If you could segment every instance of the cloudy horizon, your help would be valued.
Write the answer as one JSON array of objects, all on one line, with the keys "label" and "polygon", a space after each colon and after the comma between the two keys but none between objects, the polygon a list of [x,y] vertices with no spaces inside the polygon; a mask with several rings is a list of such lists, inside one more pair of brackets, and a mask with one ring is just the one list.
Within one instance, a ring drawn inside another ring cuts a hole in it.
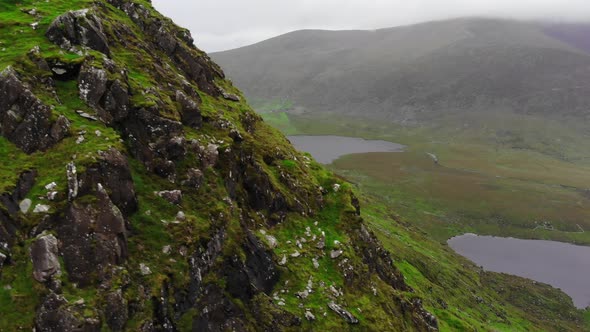
[{"label": "cloudy horizon", "polygon": [[377,29],[459,17],[489,17],[528,20],[545,20],[573,22],[590,22],[590,0],[522,0],[517,3],[513,0],[415,0],[411,2],[398,0],[294,0],[290,1],[264,0],[222,0],[193,2],[188,3],[184,0],[153,0],[153,4],[159,11],[173,19],[176,23],[191,30],[197,46],[208,52],[213,52],[231,49],[248,45],[292,31],[304,29],[346,30],[357,29]]}]

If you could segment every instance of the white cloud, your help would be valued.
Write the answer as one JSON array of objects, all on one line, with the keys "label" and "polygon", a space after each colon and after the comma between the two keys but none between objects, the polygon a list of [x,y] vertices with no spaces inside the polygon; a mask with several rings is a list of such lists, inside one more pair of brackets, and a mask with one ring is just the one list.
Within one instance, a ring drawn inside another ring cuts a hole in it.
[{"label": "white cloud", "polygon": [[382,28],[433,20],[466,16],[486,16],[522,19],[545,19],[571,21],[590,21],[590,0],[248,0],[205,0],[199,1],[175,0],[153,0],[154,6],[179,24],[191,30],[199,47],[209,52],[233,48],[250,44],[287,32],[300,29],[369,29]]}]

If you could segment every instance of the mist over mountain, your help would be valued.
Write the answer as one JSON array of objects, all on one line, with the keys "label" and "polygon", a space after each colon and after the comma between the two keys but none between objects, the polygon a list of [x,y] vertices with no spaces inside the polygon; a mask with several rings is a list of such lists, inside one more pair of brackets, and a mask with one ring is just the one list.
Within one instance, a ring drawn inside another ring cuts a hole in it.
[{"label": "mist over mountain", "polygon": [[239,49],[212,54],[213,58],[222,66],[232,80],[253,101],[288,100],[295,107],[306,112],[324,112],[351,115],[360,115],[403,123],[413,123],[430,120],[450,113],[505,111],[554,117],[587,118],[590,99],[590,40],[586,37],[590,31],[590,24],[562,24],[475,18],[465,18],[370,31],[337,31],[303,30],[290,33]]}]

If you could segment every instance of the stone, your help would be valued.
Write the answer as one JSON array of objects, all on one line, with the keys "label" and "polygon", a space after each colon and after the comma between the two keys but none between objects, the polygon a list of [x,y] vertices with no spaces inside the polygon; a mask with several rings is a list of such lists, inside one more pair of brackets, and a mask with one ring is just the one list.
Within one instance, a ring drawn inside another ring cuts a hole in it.
[{"label": "stone", "polygon": [[58,242],[54,235],[47,234],[40,234],[31,247],[30,253],[33,264],[33,276],[36,281],[43,283],[49,281],[52,277],[61,275],[61,267],[58,258]]},{"label": "stone", "polygon": [[0,72],[0,124],[0,134],[6,138],[24,152],[30,154],[36,151],[44,151],[56,144],[69,134],[69,122],[66,117],[61,116],[52,122],[52,112],[50,107],[44,103],[31,92],[20,79],[15,70],[10,67]]},{"label": "stone", "polygon": [[34,209],[33,212],[34,213],[48,213],[50,209],[50,206],[41,204],[37,204]]},{"label": "stone", "polygon": [[48,192],[46,196],[49,201],[55,201],[59,193],[56,191],[51,191],[53,192]]},{"label": "stone", "polygon": [[307,310],[306,310],[304,315],[307,320],[310,321],[314,321],[316,318],[314,314],[311,311]]},{"label": "stone", "polygon": [[344,295],[332,285],[329,288],[332,293],[335,297],[340,297],[338,296]]},{"label": "stone", "polygon": [[242,142],[244,138],[243,137],[241,133],[236,129],[232,129],[229,134],[230,138],[235,142],[238,143]]},{"label": "stone", "polygon": [[204,175],[202,171],[198,169],[192,168],[188,170],[186,174],[186,178],[181,184],[185,186],[191,187],[195,189],[199,189],[200,188],[202,184],[204,179]]},{"label": "stone", "polygon": [[326,241],[325,234],[323,231],[322,234],[317,243],[316,246],[317,249],[322,250],[324,249],[326,245],[325,242]]},{"label": "stone", "polygon": [[148,275],[150,275],[152,272],[150,268],[145,264],[144,263],[140,263],[140,273],[145,276]]},{"label": "stone", "polygon": [[309,292],[306,290],[304,290],[296,293],[297,297],[299,297],[301,299],[305,299],[309,296]]},{"label": "stone", "polygon": [[331,250],[330,257],[333,259],[335,259],[339,257],[343,254],[343,251],[341,250],[333,250],[332,252]]},{"label": "stone", "polygon": [[[63,257],[69,280],[83,287],[94,285],[108,278],[113,267],[124,263],[128,255],[127,244],[127,231],[125,219],[120,209],[111,201],[105,188],[101,183],[96,183],[94,191],[89,191],[96,199],[88,201],[78,198],[69,204],[65,209],[63,216],[56,220],[56,229],[61,242],[60,251]],[[90,170],[88,168],[84,175]]]},{"label": "stone", "polygon": [[64,49],[69,50],[75,45],[85,46],[110,56],[110,51],[106,35],[104,34],[101,20],[92,12],[88,9],[81,9],[83,10],[70,11],[56,18],[49,27],[46,33],[46,37],[52,42]]},{"label": "stone", "polygon": [[330,302],[329,304],[328,302],[328,307],[337,314],[344,319],[347,323],[352,324],[358,324],[359,322],[357,318],[353,316],[350,312],[346,310],[339,305],[334,302]]},{"label": "stone", "polygon": [[282,259],[277,263],[281,266],[282,266],[286,265],[287,261],[287,256],[285,255],[283,255]]},{"label": "stone", "polygon": [[224,99],[232,101],[239,102],[241,101],[240,97],[234,94],[226,93],[228,92],[223,92],[222,94]]},{"label": "stone", "polygon": [[79,135],[77,139],[76,140],[76,144],[78,144],[78,145],[84,142],[85,141],[85,137],[83,135]]},{"label": "stone", "polygon": [[99,121],[99,119],[95,116],[89,114],[85,112],[80,111],[76,111],[78,115],[82,117],[83,118],[93,121]]},{"label": "stone", "polygon": [[67,300],[61,295],[51,292],[43,301],[37,312],[35,319],[35,331],[65,331],[69,332],[74,331],[95,331],[100,330],[98,322],[88,321],[84,321],[80,317],[84,317],[78,312],[74,312],[74,307],[68,305]]},{"label": "stone", "polygon": [[30,209],[32,205],[32,201],[29,199],[25,199],[21,201],[19,205],[20,211],[24,214],[26,214]]},{"label": "stone", "polygon": [[[180,107],[181,122],[185,125],[197,129],[201,127],[203,122],[199,105],[201,102],[200,97],[197,101],[191,98],[181,91],[176,91],[176,101],[179,103]],[[198,98],[198,95],[195,96]]]},{"label": "stone", "polygon": [[319,269],[319,265],[320,266],[318,261],[317,258],[313,258],[312,261],[313,265],[316,270]]},{"label": "stone", "polygon": [[333,190],[334,192],[338,192],[340,189],[341,185],[339,184],[334,184],[333,186]]},{"label": "stone", "polygon": [[164,199],[170,203],[173,204],[177,205],[181,204],[182,200],[182,191],[180,190],[174,190],[170,191],[161,191],[156,193],[156,195]]},{"label": "stone", "polygon": [[301,256],[301,253],[298,251],[296,251],[292,253],[291,256],[291,257],[296,258]]},{"label": "stone", "polygon": [[167,255],[171,253],[171,246],[169,245],[167,245],[162,248],[162,253]]},{"label": "stone", "polygon": [[218,150],[219,146],[214,144],[209,144],[205,150],[204,155],[202,159],[204,169],[205,168],[211,167],[216,164],[218,160],[219,154]]},{"label": "stone", "polygon": [[79,186],[77,175],[77,170],[75,165],[72,161],[66,165],[66,175],[68,187],[68,199],[70,202],[72,201],[78,196]]},{"label": "stone", "polygon": [[186,216],[184,212],[180,211],[179,211],[176,216],[176,220],[179,221],[184,221],[186,220]]},{"label": "stone", "polygon": [[57,184],[54,182],[52,182],[45,186],[45,189],[49,191],[51,191],[57,188]]},{"label": "stone", "polygon": [[278,245],[278,241],[274,236],[270,235],[265,235],[267,241],[271,249],[273,249],[277,247]]}]

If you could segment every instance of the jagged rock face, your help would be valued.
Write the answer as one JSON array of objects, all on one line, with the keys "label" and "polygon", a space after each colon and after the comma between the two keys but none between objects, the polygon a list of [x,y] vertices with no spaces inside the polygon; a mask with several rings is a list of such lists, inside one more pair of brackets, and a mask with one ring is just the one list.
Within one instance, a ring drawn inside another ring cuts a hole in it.
[{"label": "jagged rock face", "polygon": [[[181,91],[176,91],[176,99],[180,106],[180,111],[182,118],[182,123],[187,126],[195,128],[200,128],[202,124],[202,118],[198,103],[194,99],[190,99],[185,93]],[[200,102],[200,99],[197,94],[198,101]]]},{"label": "jagged rock face", "polygon": [[243,248],[246,255],[246,259],[244,263],[237,257],[231,257],[224,268],[227,284],[227,291],[234,297],[247,301],[253,298],[257,293],[262,292],[269,294],[280,278],[280,274],[274,262],[270,253],[253,234],[248,232],[246,242]]},{"label": "jagged rock face", "polygon": [[22,82],[14,70],[9,68],[0,73],[0,134],[5,137],[25,152],[30,153],[40,150],[45,150],[54,145],[68,135],[70,123],[65,117],[60,116],[55,122],[51,121],[51,109],[45,105],[37,98],[33,94]]},{"label": "jagged rock face", "polygon": [[125,220],[122,213],[111,201],[105,190],[101,186],[96,194],[97,202],[87,203],[74,201],[65,212],[65,217],[60,221],[57,229],[59,237],[63,244],[62,251],[69,279],[83,287],[91,285],[98,281],[104,281],[107,276],[108,269],[115,265],[123,263],[127,256],[127,240],[125,224]]},{"label": "jagged rock face", "polygon": [[126,77],[111,79],[108,77],[123,71],[109,61],[105,61],[102,68],[97,68],[89,63],[84,64],[80,70],[78,77],[78,81],[80,97],[84,101],[95,110],[100,120],[107,124],[116,123],[122,121],[129,115],[130,105],[129,97],[130,93]]},{"label": "jagged rock face", "polygon": [[78,180],[79,186],[78,195],[81,196],[95,192],[100,184],[105,188],[113,204],[126,216],[133,214],[138,209],[138,203],[129,165],[127,158],[116,149],[111,149],[100,154],[101,158],[98,163],[87,167],[86,172],[78,176]]}]

